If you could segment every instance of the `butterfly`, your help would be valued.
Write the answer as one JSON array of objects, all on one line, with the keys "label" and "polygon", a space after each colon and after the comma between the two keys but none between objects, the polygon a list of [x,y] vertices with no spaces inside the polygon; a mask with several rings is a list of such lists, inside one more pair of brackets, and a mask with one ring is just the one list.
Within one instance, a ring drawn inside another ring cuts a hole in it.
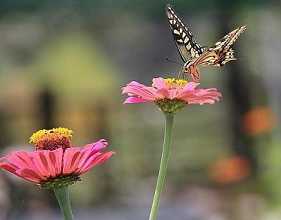
[{"label": "butterfly", "polygon": [[198,68],[199,65],[208,66],[206,65],[215,66],[223,66],[228,62],[236,59],[234,56],[234,51],[231,47],[238,38],[242,32],[246,31],[246,26],[242,26],[232,31],[216,42],[214,46],[207,48],[202,46],[196,42],[192,33],[188,27],[184,25],[180,18],[176,14],[172,7],[169,5],[166,6],[166,12],[171,30],[177,47],[181,57],[184,63],[183,70],[184,74],[190,74],[194,82],[200,80],[200,74]]}]

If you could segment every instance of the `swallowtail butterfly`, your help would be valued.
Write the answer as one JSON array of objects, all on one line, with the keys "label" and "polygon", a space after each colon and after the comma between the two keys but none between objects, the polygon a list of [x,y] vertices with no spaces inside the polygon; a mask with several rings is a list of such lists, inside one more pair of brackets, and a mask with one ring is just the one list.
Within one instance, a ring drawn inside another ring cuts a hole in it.
[{"label": "swallowtail butterfly", "polygon": [[198,67],[200,65],[223,66],[228,62],[232,60],[237,60],[234,56],[234,51],[231,47],[238,38],[240,34],[246,30],[246,26],[242,26],[232,31],[226,35],[213,46],[208,48],[203,47],[195,41],[194,37],[192,33],[188,27],[184,25],[180,18],[177,16],[175,12],[171,6],[167,5],[166,12],[171,30],[176,44],[179,52],[184,63],[184,73],[191,75],[194,81],[198,81],[200,78]]}]

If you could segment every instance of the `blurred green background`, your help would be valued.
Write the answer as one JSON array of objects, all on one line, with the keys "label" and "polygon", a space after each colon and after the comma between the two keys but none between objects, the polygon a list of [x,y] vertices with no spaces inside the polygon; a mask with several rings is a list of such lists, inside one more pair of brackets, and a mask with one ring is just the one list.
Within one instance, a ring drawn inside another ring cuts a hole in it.
[{"label": "blurred green background", "polygon": [[[1,156],[14,149],[29,148],[28,137],[37,129],[64,126],[74,130],[74,145],[81,145],[103,138],[110,140],[111,149],[118,153],[104,166],[99,167],[83,177],[83,182],[71,187],[75,214],[78,219],[143,219],[147,218],[154,188],[161,152],[163,128],[163,116],[155,105],[122,105],[121,87],[134,79],[147,84],[156,76],[176,76],[182,64],[171,34],[165,13],[165,4],[172,4],[180,17],[192,30],[197,40],[203,45],[210,46],[226,33],[241,25],[247,25],[248,29],[235,44],[237,60],[221,68],[202,68],[201,87],[216,87],[223,93],[223,101],[211,106],[189,106],[176,115],[172,151],[166,189],[163,194],[160,211],[160,219],[213,220],[233,219],[237,220],[266,219],[281,219],[281,144],[279,118],[280,114],[281,78],[281,43],[281,6],[280,1],[253,0],[241,1],[216,0],[212,1],[178,0],[169,1],[87,0],[38,1],[32,0],[0,0],[0,138]],[[0,219],[59,219],[59,211],[53,195],[6,173],[0,172]],[[168,62],[167,58],[179,63]]]}]

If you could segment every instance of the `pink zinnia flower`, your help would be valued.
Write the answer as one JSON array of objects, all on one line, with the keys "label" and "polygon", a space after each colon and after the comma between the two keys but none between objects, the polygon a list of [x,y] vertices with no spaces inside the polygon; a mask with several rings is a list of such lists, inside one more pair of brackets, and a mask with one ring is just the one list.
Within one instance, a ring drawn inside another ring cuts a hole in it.
[{"label": "pink zinnia flower", "polygon": [[72,184],[78,180],[81,180],[79,176],[85,173],[97,165],[101,164],[107,160],[112,156],[113,152],[102,152],[103,149],[107,147],[108,144],[103,138],[97,142],[81,147],[74,147],[70,146],[70,142],[72,135],[72,131],[64,128],[56,128],[49,130],[41,130],[33,134],[30,139],[30,143],[34,144],[37,150],[32,152],[22,151],[16,151],[12,152],[6,156],[0,158],[0,168],[4,169],[24,179],[32,182],[46,188],[53,188],[65,186]]},{"label": "pink zinnia flower", "polygon": [[168,78],[166,79],[159,77],[153,79],[152,86],[146,86],[135,81],[131,82],[121,89],[123,94],[128,94],[129,97],[126,99],[124,103],[136,103],[153,102],[157,104],[163,112],[168,113],[173,113],[182,108],[187,104],[213,104],[220,99],[220,97],[223,95],[214,88],[206,89],[198,89],[197,87],[200,83],[191,82],[181,79]]}]

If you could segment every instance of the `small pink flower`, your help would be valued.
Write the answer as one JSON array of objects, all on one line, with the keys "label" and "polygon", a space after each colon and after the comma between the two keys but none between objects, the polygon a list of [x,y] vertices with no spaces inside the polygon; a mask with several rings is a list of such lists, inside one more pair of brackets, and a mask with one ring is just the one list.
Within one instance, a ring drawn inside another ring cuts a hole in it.
[{"label": "small pink flower", "polygon": [[182,108],[187,104],[213,104],[217,101],[222,97],[221,93],[214,88],[206,89],[199,89],[195,88],[200,84],[193,82],[187,82],[186,80],[170,78],[166,79],[160,77],[158,78],[154,78],[153,81],[152,86],[146,86],[137,82],[133,81],[122,88],[122,93],[129,96],[124,103],[127,104],[137,103],[152,102],[156,103],[160,108],[163,111],[167,113],[173,113]]},{"label": "small pink flower", "polygon": [[[51,150],[47,149],[37,150],[32,152],[22,151],[16,151],[12,152],[6,156],[0,158],[0,168],[4,169],[24,179],[40,185],[43,187],[50,188],[59,187],[71,184],[80,179],[79,176],[85,173],[97,165],[101,164],[107,160],[113,155],[113,151],[107,152],[102,152],[103,149],[107,147],[108,144],[103,138],[97,142],[81,147],[69,147],[65,148],[61,146],[57,147],[57,148],[53,145]],[[55,137],[59,134],[53,132],[54,128],[51,132],[47,132],[51,130],[42,130],[36,133],[32,136],[34,143],[45,138],[46,136],[42,135],[42,131],[46,131],[45,135],[55,134],[51,137]],[[57,144],[52,138],[47,144],[48,148],[53,143]],[[37,135],[41,132],[41,136]]]}]

